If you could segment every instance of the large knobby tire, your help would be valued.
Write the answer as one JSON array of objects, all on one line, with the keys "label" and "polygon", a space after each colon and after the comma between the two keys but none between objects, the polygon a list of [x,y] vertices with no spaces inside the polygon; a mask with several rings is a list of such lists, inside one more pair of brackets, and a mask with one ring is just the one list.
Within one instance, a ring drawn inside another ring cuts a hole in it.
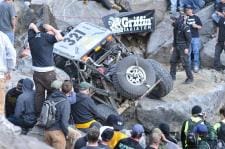
[{"label": "large knobby tire", "polygon": [[134,99],[143,95],[148,89],[148,87],[151,87],[155,82],[156,78],[155,73],[153,67],[149,65],[148,61],[147,61],[142,58],[135,56],[130,56],[126,57],[116,64],[114,72],[112,76],[113,85],[117,92],[121,94],[123,96],[132,99]]},{"label": "large knobby tire", "polygon": [[160,78],[161,80],[161,81],[153,90],[148,96],[152,98],[160,98],[166,96],[173,88],[173,81],[171,76],[168,70],[162,66],[159,62],[156,61],[151,59],[147,59],[147,60],[152,67],[154,68],[156,75],[157,82]]}]

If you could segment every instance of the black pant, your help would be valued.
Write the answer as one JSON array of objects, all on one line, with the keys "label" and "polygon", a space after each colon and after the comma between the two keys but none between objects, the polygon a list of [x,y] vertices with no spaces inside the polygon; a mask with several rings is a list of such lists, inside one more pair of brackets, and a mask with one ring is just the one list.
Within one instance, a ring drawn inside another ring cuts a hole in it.
[{"label": "black pant", "polygon": [[55,71],[43,72],[37,72],[35,71],[33,75],[33,79],[35,84],[36,89],[35,100],[35,110],[38,117],[40,116],[38,115],[40,115],[43,104],[43,103],[45,100],[45,92],[47,89],[47,95],[50,95],[52,93],[51,84],[55,79],[56,81],[56,75]]},{"label": "black pant", "polygon": [[176,70],[177,64],[180,60],[186,73],[187,78],[192,79],[193,79],[193,75],[191,71],[191,68],[189,60],[189,55],[184,53],[185,46],[181,45],[180,46],[176,46],[173,51],[170,61],[171,66],[170,71],[171,76],[174,77],[176,76]]},{"label": "black pant", "polygon": [[225,43],[223,42],[218,42],[216,45],[215,49],[214,62],[214,68],[221,68],[222,65],[220,59],[221,54],[224,49],[225,51],[225,44],[224,46]]}]

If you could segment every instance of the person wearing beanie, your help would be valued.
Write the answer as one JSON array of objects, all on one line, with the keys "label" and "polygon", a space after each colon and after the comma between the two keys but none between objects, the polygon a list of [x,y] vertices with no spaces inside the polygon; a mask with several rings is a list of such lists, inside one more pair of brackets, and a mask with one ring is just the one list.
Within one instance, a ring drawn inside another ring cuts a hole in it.
[{"label": "person wearing beanie", "polygon": [[76,94],[76,103],[72,104],[71,107],[71,112],[73,119],[75,123],[75,127],[80,130],[84,132],[87,132],[88,128],[92,127],[94,125],[99,125],[96,127],[100,127],[101,125],[100,123],[95,120],[98,119],[104,121],[105,121],[105,119],[102,115],[102,114],[97,111],[97,109],[96,105],[94,101],[91,97],[90,94],[90,90],[92,86],[92,85],[87,82],[81,82],[79,85],[79,93]]},{"label": "person wearing beanie", "polygon": [[168,140],[176,144],[177,144],[177,140],[170,136],[170,129],[169,125],[165,123],[161,123],[159,126],[159,128],[162,132],[166,138]]},{"label": "person wearing beanie", "polygon": [[6,118],[8,118],[10,116],[14,115],[14,113],[16,105],[16,101],[19,95],[22,94],[22,90],[23,80],[25,79],[20,79],[17,84],[17,86],[11,89],[6,93],[5,102],[5,110]]},{"label": "person wearing beanie", "polygon": [[45,129],[44,138],[44,140],[46,143],[54,148],[58,149],[62,149],[66,148],[66,138],[70,137],[69,136],[69,127],[70,109],[70,104],[65,95],[65,94],[60,91],[63,82],[58,80],[56,80],[51,83],[51,90],[54,92],[46,99],[55,102],[53,103],[58,103],[60,104],[56,104],[56,118],[55,123],[50,126],[50,127]]},{"label": "person wearing beanie", "polygon": [[182,126],[181,131],[181,138],[182,146],[183,148],[187,147],[187,139],[188,133],[192,131],[192,130],[195,126],[196,125],[200,123],[203,123],[204,125],[204,114],[202,113],[202,109],[199,105],[195,105],[192,109],[191,111],[192,117],[187,120],[185,120]]},{"label": "person wearing beanie", "polygon": [[115,149],[133,148],[134,149],[143,149],[141,145],[139,144],[139,140],[141,139],[143,132],[144,134],[144,129],[142,125],[140,124],[135,124],[132,128],[131,133],[131,137],[120,140],[115,147]]}]

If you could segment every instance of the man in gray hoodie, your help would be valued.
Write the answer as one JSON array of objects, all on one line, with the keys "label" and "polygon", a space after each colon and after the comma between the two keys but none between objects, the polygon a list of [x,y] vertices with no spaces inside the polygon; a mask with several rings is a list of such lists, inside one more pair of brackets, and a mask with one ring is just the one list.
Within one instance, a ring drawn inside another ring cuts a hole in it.
[{"label": "man in gray hoodie", "polygon": [[37,119],[35,113],[34,102],[35,92],[33,89],[34,86],[33,81],[27,78],[23,80],[23,85],[22,89],[23,93],[18,97],[16,104],[15,112],[13,116],[9,118],[8,119],[14,124],[26,129],[28,128],[32,128],[36,122]]},{"label": "man in gray hoodie", "polygon": [[4,107],[5,101],[5,82],[11,78],[11,76],[10,72],[15,68],[16,62],[16,51],[10,41],[7,35],[0,31],[0,71],[0,128],[3,129],[8,132],[11,133],[19,134],[21,131],[22,130],[18,127],[16,127],[9,122],[8,121],[5,117]]}]

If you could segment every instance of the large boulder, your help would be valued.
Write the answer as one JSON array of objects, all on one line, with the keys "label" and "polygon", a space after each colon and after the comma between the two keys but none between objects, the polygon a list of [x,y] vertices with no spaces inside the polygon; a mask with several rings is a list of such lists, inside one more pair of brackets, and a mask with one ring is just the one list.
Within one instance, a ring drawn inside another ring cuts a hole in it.
[{"label": "large boulder", "polygon": [[[202,48],[201,57],[201,62],[202,66],[207,67],[208,67],[212,68],[213,66],[214,58],[215,48],[217,41],[217,39],[215,38],[211,40],[205,44],[203,50]],[[225,65],[225,53],[223,52],[222,51],[221,58],[221,63]]]},{"label": "large boulder", "polygon": [[155,9],[155,13],[156,23],[157,24],[161,21],[162,21],[166,11],[167,11],[167,0],[131,0],[129,1],[131,6],[131,7],[133,11],[138,11],[151,9]]},{"label": "large boulder", "polygon": [[165,97],[161,100],[144,99],[140,101],[137,107],[136,112],[137,119],[148,129],[150,130],[152,127],[157,126],[162,122],[165,122],[171,126],[171,130],[178,132],[180,131],[182,124],[184,120],[190,117],[191,108],[196,105],[200,105],[203,109],[203,111],[207,112],[207,120],[214,123],[220,119],[216,116],[220,108],[224,105],[225,89],[225,80],[223,75],[213,70],[202,70],[197,74],[195,75],[195,79],[194,83],[189,85],[183,84],[183,82],[186,76],[184,72],[179,72],[177,76],[177,80],[174,85],[174,89],[169,95]]},{"label": "large boulder", "polygon": [[[2,130],[1,128],[0,138],[0,148],[3,149],[8,149],[6,148],[15,149],[46,149],[52,149],[52,148],[48,146],[44,143],[39,141],[35,138],[22,135],[16,135],[10,134],[5,132],[3,128]],[[1,127],[1,125],[0,123],[0,129]]]},{"label": "large boulder", "polygon": [[[157,60],[163,63],[169,63],[170,56],[169,52],[171,47],[172,47],[173,37],[173,28],[171,24],[172,22],[170,19],[169,15],[167,15],[163,18],[165,19],[156,26],[156,30],[152,33],[147,45],[147,50],[146,52],[149,57]],[[209,41],[210,39],[211,34],[213,34],[213,23],[211,17],[211,15],[213,11],[213,5],[211,5],[204,8],[197,13],[201,20],[202,21],[203,27],[200,32],[200,36],[203,44]]]},{"label": "large boulder", "polygon": [[108,10],[101,5],[101,4],[94,1],[88,1],[87,5],[83,3],[83,1],[59,0],[53,0],[55,1],[51,1],[48,4],[50,8],[51,12],[55,18],[56,23],[58,27],[58,28],[62,29],[70,25],[72,25],[74,26],[82,22],[91,22],[96,24],[97,25],[103,25],[102,18],[103,16],[114,13],[118,12],[119,11],[112,10]]}]

